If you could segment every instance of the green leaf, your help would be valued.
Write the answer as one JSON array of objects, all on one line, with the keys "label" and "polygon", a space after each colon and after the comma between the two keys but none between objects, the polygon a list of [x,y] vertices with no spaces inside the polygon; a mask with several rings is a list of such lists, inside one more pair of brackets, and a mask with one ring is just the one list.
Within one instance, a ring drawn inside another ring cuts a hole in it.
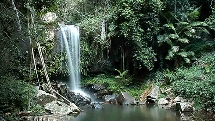
[{"label": "green leaf", "polygon": [[175,31],[175,28],[173,24],[171,23],[167,24],[164,24],[164,27],[166,27]]},{"label": "green leaf", "polygon": [[191,63],[190,59],[188,58],[184,58],[185,62],[187,63]]},{"label": "green leaf", "polygon": [[201,27],[200,29],[199,27],[200,31],[201,31],[207,34],[211,34],[210,33],[206,28]]},{"label": "green leaf", "polygon": [[180,39],[182,38],[178,39],[179,42],[184,43],[189,43],[189,40],[186,38],[184,38]]},{"label": "green leaf", "polygon": [[126,70],[122,72],[121,76],[123,77],[127,75],[128,74],[128,70]]},{"label": "green leaf", "polygon": [[173,53],[175,53],[179,51],[179,46],[172,46],[171,50],[172,50]]},{"label": "green leaf", "polygon": [[189,31],[185,31],[184,34],[189,37],[192,37],[193,34]]},{"label": "green leaf", "polygon": [[162,35],[158,35],[157,37],[159,45],[160,46],[164,43],[166,43],[170,45],[171,47],[173,44],[171,40],[170,40],[168,35],[166,34]]},{"label": "green leaf", "polygon": [[172,39],[178,39],[180,37],[176,34],[171,34],[168,36]]},{"label": "green leaf", "polygon": [[189,25],[189,23],[187,22],[180,22],[178,23],[177,24],[178,27]]},{"label": "green leaf", "polygon": [[170,50],[169,50],[168,54],[165,58],[165,59],[170,60],[174,57],[174,53]]},{"label": "green leaf", "polygon": [[207,27],[208,25],[204,22],[194,22],[190,24],[190,26],[195,27],[201,26],[202,27]]},{"label": "green leaf", "polygon": [[181,56],[181,57],[185,57],[185,59],[188,55],[187,52],[181,52],[177,54]]},{"label": "green leaf", "polygon": [[198,19],[200,14],[199,12],[201,7],[194,9],[194,11],[193,11],[188,15],[189,19],[194,20]]}]

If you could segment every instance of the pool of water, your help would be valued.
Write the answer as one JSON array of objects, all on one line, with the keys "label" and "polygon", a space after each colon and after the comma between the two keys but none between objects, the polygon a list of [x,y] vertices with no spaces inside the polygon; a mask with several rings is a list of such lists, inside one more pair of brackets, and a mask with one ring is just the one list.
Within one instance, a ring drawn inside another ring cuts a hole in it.
[{"label": "pool of water", "polygon": [[74,121],[180,121],[180,117],[177,112],[172,111],[163,109],[156,106],[145,106],[147,105],[139,106],[129,106],[113,105],[107,104],[109,105],[104,105],[104,107],[103,109],[99,109],[83,108],[84,110],[84,112],[80,113],[75,119],[74,117]]}]

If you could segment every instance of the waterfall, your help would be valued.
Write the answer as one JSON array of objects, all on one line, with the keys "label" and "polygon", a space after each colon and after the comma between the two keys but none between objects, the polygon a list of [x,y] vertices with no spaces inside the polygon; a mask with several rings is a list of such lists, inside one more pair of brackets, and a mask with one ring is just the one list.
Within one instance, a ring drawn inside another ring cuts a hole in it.
[{"label": "waterfall", "polygon": [[70,76],[69,77],[70,85],[69,85],[71,90],[79,90],[80,80],[80,48],[79,31],[79,27],[72,25],[60,25],[60,36],[61,50],[64,49],[66,50],[66,52],[68,60],[68,64]]},{"label": "waterfall", "polygon": [[21,24],[18,11],[15,5],[14,0],[10,1],[12,2],[12,6],[15,12],[17,20],[18,27],[18,31],[21,31]]}]

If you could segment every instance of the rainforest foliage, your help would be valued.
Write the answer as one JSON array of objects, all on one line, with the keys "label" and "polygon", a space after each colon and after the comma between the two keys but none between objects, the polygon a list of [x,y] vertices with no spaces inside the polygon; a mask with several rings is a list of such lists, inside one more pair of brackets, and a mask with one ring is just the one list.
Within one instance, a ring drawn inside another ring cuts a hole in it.
[{"label": "rainforest foliage", "polygon": [[[57,30],[59,22],[63,22],[66,24],[74,24],[80,26],[81,38],[81,72],[83,76],[89,76],[101,74],[110,74],[116,76],[119,84],[125,84],[122,86],[138,85],[146,80],[152,81],[161,84],[166,84],[173,87],[175,94],[189,98],[197,102],[198,106],[206,108],[211,107],[215,112],[214,87],[214,51],[215,43],[214,39],[215,29],[215,0],[133,0],[38,0],[0,0],[0,50],[0,66],[1,82],[6,86],[3,86],[5,93],[9,90],[13,88],[12,84],[26,85],[23,81],[29,81],[32,83],[37,83],[37,78],[33,64],[32,53],[34,53],[39,77],[39,80],[44,81],[44,74],[42,73],[36,42],[40,42],[45,59],[49,75],[54,78],[60,75],[68,76],[68,70],[62,67],[66,61],[67,56],[61,53],[56,49],[57,43],[57,39],[52,39],[48,40],[46,36],[47,31]],[[0,100],[12,100],[5,103],[7,111],[11,110],[9,105],[18,107],[19,110],[24,110],[19,107],[28,107],[26,101],[30,97],[19,97],[25,94],[25,86],[20,86],[20,89],[14,88],[18,90],[10,94],[18,97],[8,99],[4,95],[0,95]],[[43,22],[41,18],[46,12],[53,12],[57,14],[57,18],[56,22],[48,23]],[[16,102],[20,100],[23,102],[16,106]],[[11,87],[7,89],[4,87]]]}]

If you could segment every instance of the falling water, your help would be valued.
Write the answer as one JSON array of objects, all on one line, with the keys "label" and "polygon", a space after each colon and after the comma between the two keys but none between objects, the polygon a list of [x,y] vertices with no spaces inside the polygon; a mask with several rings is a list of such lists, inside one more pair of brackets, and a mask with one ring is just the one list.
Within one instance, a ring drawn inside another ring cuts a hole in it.
[{"label": "falling water", "polygon": [[80,80],[80,48],[79,31],[79,27],[72,25],[61,25],[60,28],[61,32],[60,33],[61,47],[62,49],[64,44],[66,50],[68,61],[69,70],[70,74],[69,78],[70,80],[70,89],[75,90],[79,90]]},{"label": "falling water", "polygon": [[18,26],[18,30],[21,31],[21,24],[18,11],[15,5],[14,0],[12,0],[12,5],[14,10],[16,14],[17,22]]}]

